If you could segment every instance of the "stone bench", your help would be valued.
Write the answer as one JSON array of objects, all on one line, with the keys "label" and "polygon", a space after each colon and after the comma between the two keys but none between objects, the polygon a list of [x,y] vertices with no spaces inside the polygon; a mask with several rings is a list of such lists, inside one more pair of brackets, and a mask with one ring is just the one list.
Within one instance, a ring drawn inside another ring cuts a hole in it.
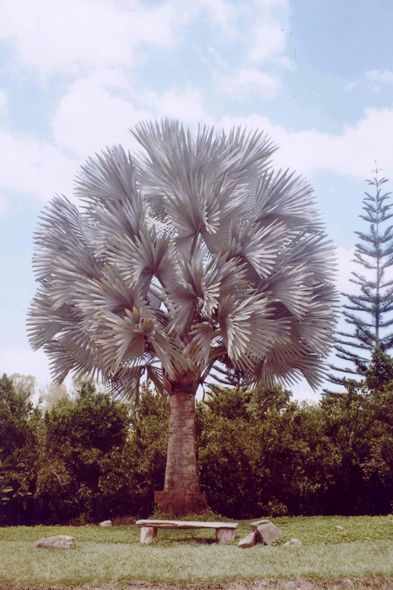
[{"label": "stone bench", "polygon": [[141,544],[147,544],[152,542],[157,535],[157,529],[215,529],[216,533],[216,543],[225,545],[229,542],[235,540],[235,531],[238,527],[238,523],[212,522],[175,521],[171,520],[137,520],[136,525],[141,528],[141,535],[140,540]]}]

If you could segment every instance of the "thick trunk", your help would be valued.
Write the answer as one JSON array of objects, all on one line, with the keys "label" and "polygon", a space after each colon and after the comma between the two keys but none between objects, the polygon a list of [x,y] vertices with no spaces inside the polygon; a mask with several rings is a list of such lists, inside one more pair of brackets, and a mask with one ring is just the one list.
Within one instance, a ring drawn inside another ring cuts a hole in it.
[{"label": "thick trunk", "polygon": [[191,513],[201,514],[206,512],[208,508],[200,489],[197,469],[195,439],[195,387],[182,384],[173,384],[170,402],[168,448],[165,478],[164,493],[158,507],[165,512],[170,512],[179,516]]}]

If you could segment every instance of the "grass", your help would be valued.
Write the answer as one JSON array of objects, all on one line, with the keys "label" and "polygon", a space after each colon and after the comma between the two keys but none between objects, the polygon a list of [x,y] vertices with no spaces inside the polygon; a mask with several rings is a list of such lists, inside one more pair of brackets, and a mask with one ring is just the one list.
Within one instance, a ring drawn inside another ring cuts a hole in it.
[{"label": "grass", "polygon": [[[393,515],[377,517],[362,516],[358,517],[292,517],[268,518],[278,526],[283,533],[281,538],[276,541],[274,545],[281,545],[291,538],[299,538],[305,546],[322,543],[330,545],[344,542],[393,540]],[[0,528],[0,541],[35,541],[42,537],[57,535],[68,535],[73,536],[76,542],[114,543],[139,544],[140,530],[135,526],[128,525],[105,528],[91,525],[75,527],[47,526],[27,527],[10,527]],[[214,542],[215,534],[214,530],[159,530],[155,545],[160,546],[176,545],[180,543],[195,544],[208,544]],[[236,532],[236,539],[234,545],[250,532],[249,524],[254,520],[236,521],[218,516],[204,518],[204,520],[238,522],[239,526]]]},{"label": "grass", "polygon": [[[272,547],[259,545],[245,551],[237,547],[238,540],[250,532],[249,521],[240,521],[235,542],[226,547],[214,544],[214,530],[158,530],[158,539],[148,546],[139,546],[140,529],[133,525],[121,526],[103,529],[96,526],[72,527],[18,527],[0,528],[0,589],[10,585],[26,588],[54,586],[68,588],[83,587],[88,588],[101,587],[109,584],[111,588],[122,588],[131,583],[140,582],[186,585],[214,585],[240,581],[291,579],[302,578],[310,580],[339,580],[345,578],[368,578],[393,579],[393,517],[300,517],[271,519],[282,531],[283,535]],[[75,550],[36,549],[35,543],[40,537],[64,534],[73,536],[77,546]],[[304,547],[282,547],[283,543],[291,538],[300,538]]]}]

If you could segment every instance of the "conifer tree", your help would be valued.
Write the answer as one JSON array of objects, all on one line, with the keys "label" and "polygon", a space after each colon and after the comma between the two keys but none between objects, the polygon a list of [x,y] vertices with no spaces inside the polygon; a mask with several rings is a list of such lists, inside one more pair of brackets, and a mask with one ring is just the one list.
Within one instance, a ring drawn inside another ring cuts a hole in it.
[{"label": "conifer tree", "polygon": [[[366,182],[374,189],[372,194],[366,192],[363,201],[365,213],[359,217],[370,224],[369,233],[355,232],[361,241],[355,247],[354,261],[369,271],[367,278],[357,272],[352,272],[353,277],[349,280],[360,287],[360,295],[342,293],[347,299],[347,303],[343,305],[345,321],[352,327],[352,332],[338,332],[335,347],[337,357],[349,362],[353,366],[339,367],[331,365],[331,369],[342,373],[358,382],[355,375],[362,376],[366,373],[374,349],[380,349],[386,352],[393,348],[393,332],[389,330],[393,323],[393,317],[389,317],[389,312],[393,312],[393,280],[386,278],[386,270],[393,265],[393,225],[382,227],[393,216],[392,205],[389,201],[390,193],[382,193],[382,187],[389,179],[379,177],[380,170],[376,167],[374,177]],[[330,374],[329,379],[332,383],[343,385],[345,377]],[[325,390],[327,394],[333,393]]]}]

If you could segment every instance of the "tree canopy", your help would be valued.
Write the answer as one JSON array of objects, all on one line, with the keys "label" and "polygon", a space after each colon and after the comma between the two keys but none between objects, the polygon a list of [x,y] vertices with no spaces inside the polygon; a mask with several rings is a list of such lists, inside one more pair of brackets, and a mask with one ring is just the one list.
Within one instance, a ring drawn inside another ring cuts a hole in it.
[{"label": "tree canopy", "polygon": [[84,204],[80,210],[65,197],[54,197],[42,215],[36,238],[34,265],[39,286],[29,314],[30,340],[35,349],[42,347],[49,356],[54,377],[61,382],[70,371],[80,376],[101,376],[108,385],[129,399],[138,399],[140,379],[145,372],[159,390],[171,393],[174,384],[186,378],[195,389],[218,370],[231,378],[242,378],[248,383],[274,384],[277,379],[290,385],[303,375],[314,389],[324,377],[324,359],[330,350],[335,322],[334,253],[331,242],[326,238],[311,186],[294,172],[273,170],[270,159],[276,147],[262,131],[249,132],[236,127],[227,133],[201,126],[195,136],[176,121],[138,123],[133,133],[146,152],[133,157],[118,145],[87,161],[76,180],[76,194]]}]

